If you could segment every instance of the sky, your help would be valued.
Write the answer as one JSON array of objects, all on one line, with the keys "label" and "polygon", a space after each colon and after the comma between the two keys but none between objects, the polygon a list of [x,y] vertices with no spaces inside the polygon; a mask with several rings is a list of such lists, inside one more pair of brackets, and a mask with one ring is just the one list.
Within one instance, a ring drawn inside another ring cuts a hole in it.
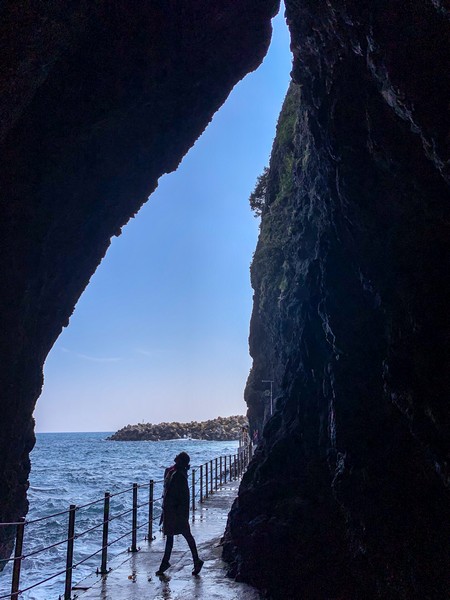
[{"label": "sky", "polygon": [[282,10],[273,21],[274,31],[270,49],[262,65],[237,85],[204,133],[184,159],[176,172],[162,177],[157,188],[135,218],[126,225],[121,236],[113,239],[109,250],[80,299],[67,327],[56,342],[45,363],[43,391],[34,414],[37,432],[78,431],[114,431],[128,424],[147,422],[203,420],[247,412],[242,393],[252,362],[247,348],[252,299],[249,268],[257,239],[259,223],[250,210],[248,199],[258,176],[268,162],[278,116],[289,82],[291,63],[288,33]]}]

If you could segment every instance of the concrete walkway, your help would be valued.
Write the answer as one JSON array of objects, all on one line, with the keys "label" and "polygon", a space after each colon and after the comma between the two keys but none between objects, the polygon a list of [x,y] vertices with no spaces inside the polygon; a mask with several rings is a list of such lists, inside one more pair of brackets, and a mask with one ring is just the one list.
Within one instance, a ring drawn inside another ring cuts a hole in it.
[{"label": "concrete walkway", "polygon": [[225,576],[226,569],[221,557],[220,539],[225,529],[228,512],[237,493],[238,482],[232,482],[216,492],[202,504],[198,504],[194,522],[191,521],[191,528],[199,549],[199,555],[206,562],[199,576],[192,576],[192,557],[183,536],[176,536],[169,570],[161,577],[154,575],[160,563],[164,547],[164,538],[160,532],[156,532],[156,539],[149,544],[145,541],[140,543],[141,550],[134,554],[124,553],[115,558],[111,565],[113,569],[105,578],[94,575],[72,588],[81,600],[213,600],[257,600],[261,597],[256,590],[248,585],[231,580]]}]

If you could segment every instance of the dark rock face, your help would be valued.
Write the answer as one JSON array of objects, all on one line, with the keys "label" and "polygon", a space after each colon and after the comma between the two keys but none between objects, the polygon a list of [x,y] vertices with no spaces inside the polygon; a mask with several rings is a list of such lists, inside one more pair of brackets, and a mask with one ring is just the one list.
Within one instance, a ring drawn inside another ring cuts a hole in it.
[{"label": "dark rock face", "polygon": [[294,57],[294,79],[278,123],[259,240],[252,267],[252,282],[255,292],[250,341],[254,363],[246,390],[251,426],[258,427],[263,414],[261,379],[274,378],[278,399],[274,416],[266,423],[263,440],[245,476],[229,519],[225,552],[232,573],[268,591],[269,597],[288,599],[442,599],[450,596],[449,387],[450,196],[449,191],[449,14],[442,2],[377,2],[286,0]]},{"label": "dark rock face", "polygon": [[[32,412],[42,385],[42,368],[46,355],[69,318],[78,299],[106,251],[112,235],[119,235],[121,227],[133,216],[156,186],[158,177],[174,169],[208,123],[237,81],[260,64],[270,42],[270,18],[277,9],[277,0],[222,0],[210,3],[204,0],[155,0],[151,2],[57,1],[30,3],[6,0],[0,8],[0,37],[2,44],[0,63],[0,111],[1,266],[2,290],[0,301],[2,319],[0,383],[1,396],[0,433],[0,521],[13,521],[27,512],[26,491],[30,465],[28,455],[34,444]],[[0,538],[0,554],[8,553],[9,541],[6,550]]]}]

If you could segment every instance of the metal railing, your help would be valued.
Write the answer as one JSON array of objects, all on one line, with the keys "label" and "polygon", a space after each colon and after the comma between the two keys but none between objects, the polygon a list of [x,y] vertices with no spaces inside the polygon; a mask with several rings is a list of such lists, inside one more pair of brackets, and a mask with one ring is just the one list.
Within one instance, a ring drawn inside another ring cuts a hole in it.
[{"label": "metal railing", "polygon": [[[101,553],[100,566],[95,572],[102,576],[108,574],[108,548],[127,537],[131,536],[131,544],[127,551],[136,553],[140,549],[137,545],[137,532],[146,526],[145,540],[150,543],[153,539],[154,522],[160,517],[162,509],[162,489],[163,479],[143,484],[134,483],[131,487],[114,493],[106,492],[103,497],[80,506],[70,505],[69,509],[32,520],[21,519],[11,523],[0,523],[0,527],[16,527],[14,557],[0,560],[2,564],[12,563],[11,592],[0,596],[0,600],[17,600],[22,594],[65,574],[64,593],[59,599],[71,600],[73,570]],[[239,448],[236,454],[217,457],[192,469],[189,483],[192,520],[198,508],[197,503],[202,503],[224,485],[240,478],[252,457],[252,444]],[[35,556],[51,550],[64,544],[66,545],[65,560],[65,567],[60,569],[49,577],[25,587],[20,588],[21,569],[23,562]],[[67,537],[59,541],[24,554],[23,545],[26,530],[36,524],[67,515]],[[83,558],[75,560],[74,553],[76,540],[100,529],[102,533],[100,547]],[[102,519],[80,532],[76,532],[77,515],[98,505],[103,502]],[[111,541],[109,526],[114,521],[122,519],[128,515],[131,515],[131,529]],[[126,502],[118,503],[125,509],[111,516],[111,500],[123,497],[131,492],[131,507]],[[144,523],[138,522],[139,510],[148,507]],[[138,490],[146,490],[146,501],[139,503]],[[155,488],[161,485],[161,494],[155,497]]]}]

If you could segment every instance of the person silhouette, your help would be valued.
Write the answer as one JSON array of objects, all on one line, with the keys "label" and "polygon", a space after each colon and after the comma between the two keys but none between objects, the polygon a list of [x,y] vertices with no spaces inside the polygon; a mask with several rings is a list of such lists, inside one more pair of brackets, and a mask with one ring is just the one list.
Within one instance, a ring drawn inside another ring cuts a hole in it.
[{"label": "person silhouette", "polygon": [[163,532],[166,537],[166,542],[164,554],[159,568],[155,575],[163,575],[166,570],[171,566],[169,561],[173,547],[174,535],[182,534],[186,541],[191,551],[194,564],[193,575],[198,575],[202,568],[204,563],[199,557],[195,541],[190,529],[189,520],[189,494],[188,477],[187,473],[190,466],[190,457],[186,452],[182,452],[174,458],[174,465],[165,470],[163,500],[161,520],[163,527]]}]

